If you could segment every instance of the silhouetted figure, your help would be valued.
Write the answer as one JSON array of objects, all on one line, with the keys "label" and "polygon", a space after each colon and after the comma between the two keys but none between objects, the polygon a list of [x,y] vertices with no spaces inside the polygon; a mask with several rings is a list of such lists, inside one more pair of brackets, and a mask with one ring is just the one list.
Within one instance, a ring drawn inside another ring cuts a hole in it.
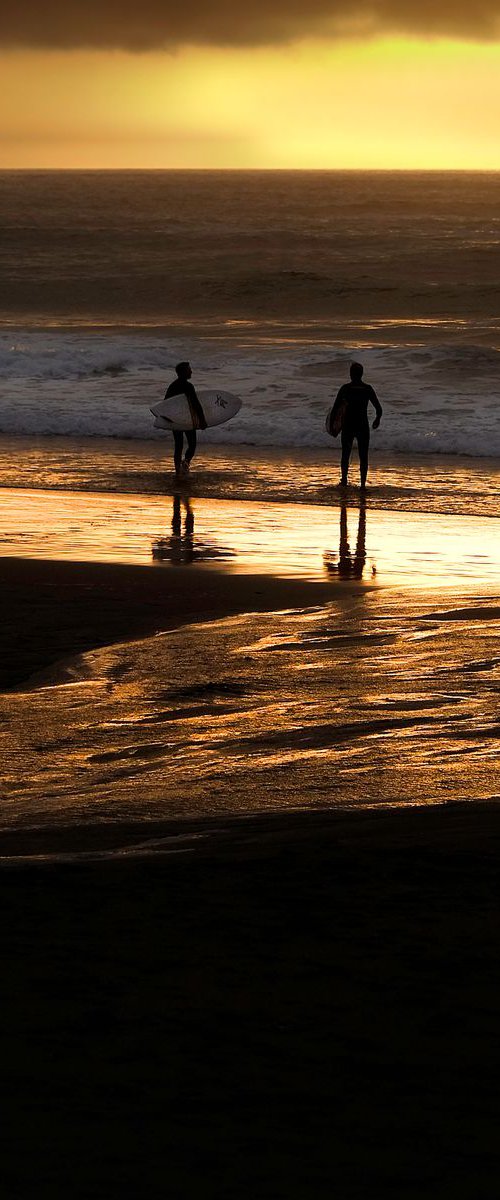
[{"label": "silhouetted figure", "polygon": [[[175,368],[177,377],[169,386],[165,394],[165,399],[181,394],[186,396],[193,413],[199,423],[199,428],[203,429],[207,427],[203,409],[193,385],[190,381],[192,374],[190,363],[182,361]],[[173,430],[174,446],[174,466],[177,479],[181,479],[189,474],[190,464],[196,452],[197,439],[196,428],[183,431]],[[183,459],[184,435],[187,441],[187,449]]]},{"label": "silhouetted figure", "polygon": [[[182,564],[190,563],[195,559],[194,540],[194,514],[188,498],[186,496],[174,495],[171,528],[172,532],[170,538],[162,538],[153,543],[152,552],[153,558],[160,561],[168,560],[173,563]],[[182,505],[184,508],[185,514],[184,535],[182,531]]]},{"label": "silhouetted figure", "polygon": [[366,561],[366,512],[365,505],[361,504],[359,511],[357,537],[357,541],[354,556],[351,552],[348,536],[347,510],[347,504],[342,502],[340,512],[340,534],[338,562],[333,562],[329,556],[325,558],[326,569],[330,572],[336,572],[340,579],[362,579]]},{"label": "silhouetted figure", "polygon": [[352,363],[350,369],[351,382],[342,385],[337,395],[333,408],[332,421],[338,413],[342,413],[341,436],[342,449],[341,462],[341,477],[340,486],[347,486],[349,465],[354,440],[357,441],[360,465],[361,488],[365,489],[368,467],[368,456],[370,436],[370,430],[368,418],[368,402],[372,403],[376,411],[376,415],[372,428],[378,428],[382,414],[382,408],[373,388],[362,380],[363,368],[360,363]]}]

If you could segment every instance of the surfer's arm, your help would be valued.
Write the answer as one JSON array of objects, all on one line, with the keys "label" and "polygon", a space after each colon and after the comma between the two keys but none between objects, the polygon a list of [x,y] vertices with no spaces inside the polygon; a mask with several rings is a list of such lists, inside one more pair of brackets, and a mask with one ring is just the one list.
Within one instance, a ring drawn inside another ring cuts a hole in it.
[{"label": "surfer's arm", "polygon": [[196,393],[196,391],[193,385],[189,383],[186,387],[186,392],[196,414],[200,421],[200,428],[205,429],[207,426],[203,408]]},{"label": "surfer's arm", "polygon": [[370,400],[375,408],[376,412],[376,416],[372,426],[375,430],[379,426],[383,411],[382,407],[374,390],[371,386],[370,388]]}]

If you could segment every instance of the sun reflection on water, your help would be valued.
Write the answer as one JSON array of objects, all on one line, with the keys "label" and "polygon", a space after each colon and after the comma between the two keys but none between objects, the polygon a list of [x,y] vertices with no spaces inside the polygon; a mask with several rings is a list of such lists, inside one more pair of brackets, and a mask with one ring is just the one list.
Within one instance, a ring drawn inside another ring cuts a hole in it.
[{"label": "sun reflection on water", "polygon": [[401,581],[410,587],[492,586],[500,580],[497,520],[428,514],[389,512],[338,496],[329,508],[324,506],[199,499],[182,492],[166,497],[46,492],[3,489],[0,511],[0,551],[2,555],[150,565],[221,567],[231,571],[259,573],[324,580],[334,584],[374,586]]}]

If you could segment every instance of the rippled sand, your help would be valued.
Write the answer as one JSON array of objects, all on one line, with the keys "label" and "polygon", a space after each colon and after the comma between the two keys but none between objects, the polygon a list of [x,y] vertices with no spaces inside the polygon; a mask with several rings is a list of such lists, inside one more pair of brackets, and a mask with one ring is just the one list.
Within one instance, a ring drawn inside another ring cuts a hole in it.
[{"label": "rippled sand", "polygon": [[65,683],[2,698],[1,709],[9,765],[4,775],[9,820],[40,822],[124,821],[255,814],[280,809],[433,803],[451,800],[489,799],[500,792],[497,707],[500,688],[499,606],[469,604],[464,610],[435,608],[421,599],[369,594],[345,604],[334,600],[317,610],[233,618],[211,624],[195,625],[124,646],[89,653],[67,664]]}]

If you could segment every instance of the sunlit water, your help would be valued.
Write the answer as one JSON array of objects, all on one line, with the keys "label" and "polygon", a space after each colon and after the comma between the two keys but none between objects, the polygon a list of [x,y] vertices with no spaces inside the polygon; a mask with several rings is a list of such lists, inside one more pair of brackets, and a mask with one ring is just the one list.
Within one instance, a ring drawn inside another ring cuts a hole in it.
[{"label": "sunlit water", "polygon": [[500,584],[499,520],[420,514],[396,514],[366,506],[358,496],[337,494],[329,509],[320,506],[195,499],[185,489],[169,497],[67,493],[2,489],[0,493],[0,554],[26,557],[162,565],[173,564],[224,565],[231,570],[337,580],[362,579],[373,584],[402,580],[411,587],[435,586],[441,588]]}]

